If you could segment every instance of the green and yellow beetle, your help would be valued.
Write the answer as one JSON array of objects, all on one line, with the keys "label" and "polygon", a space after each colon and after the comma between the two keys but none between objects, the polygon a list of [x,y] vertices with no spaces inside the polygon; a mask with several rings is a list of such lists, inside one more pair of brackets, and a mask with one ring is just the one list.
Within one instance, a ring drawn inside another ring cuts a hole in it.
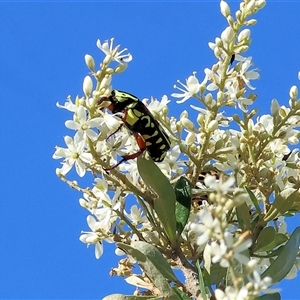
[{"label": "green and yellow beetle", "polygon": [[115,168],[123,162],[137,157],[143,153],[146,150],[151,158],[156,162],[160,162],[164,160],[166,153],[170,148],[170,140],[165,131],[148,109],[136,96],[123,91],[113,90],[109,97],[102,97],[98,102],[98,106],[105,101],[111,102],[110,103],[107,108],[113,113],[123,113],[122,119],[123,123],[112,135],[116,133],[124,124],[134,136],[137,142],[137,144],[140,150],[135,153],[122,156],[122,160],[112,167],[105,169],[107,170],[111,170]]}]

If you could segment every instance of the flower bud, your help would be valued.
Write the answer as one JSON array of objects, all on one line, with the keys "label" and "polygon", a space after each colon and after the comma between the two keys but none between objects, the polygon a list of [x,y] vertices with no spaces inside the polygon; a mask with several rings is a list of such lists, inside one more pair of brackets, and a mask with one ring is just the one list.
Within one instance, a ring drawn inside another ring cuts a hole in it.
[{"label": "flower bud", "polygon": [[205,116],[203,114],[198,114],[197,121],[197,123],[201,126],[205,125],[204,124],[204,122]]},{"label": "flower bud", "polygon": [[228,211],[232,209],[232,208],[236,206],[236,203],[231,199],[227,199],[225,203],[225,209]]},{"label": "flower bud", "polygon": [[295,145],[299,143],[299,141],[297,137],[296,136],[292,136],[288,138],[288,140],[290,143]]},{"label": "flower bud", "polygon": [[248,115],[248,119],[251,119],[252,118],[257,114],[258,110],[259,109],[254,109],[250,111]]},{"label": "flower bud", "polygon": [[221,12],[224,16],[225,17],[227,18],[230,14],[230,8],[229,6],[225,1],[221,0],[220,4],[220,8]]},{"label": "flower bud", "polygon": [[207,107],[211,107],[212,105],[213,97],[212,99],[212,94],[210,93],[208,93],[205,97],[204,101]]},{"label": "flower bud", "polygon": [[274,116],[278,115],[280,107],[279,104],[276,99],[273,99],[271,102],[271,112],[273,116]]},{"label": "flower bud", "polygon": [[253,0],[249,0],[251,1],[246,5],[245,10],[246,14],[249,15],[255,12],[255,2],[257,1]]},{"label": "flower bud", "polygon": [[162,114],[163,116],[167,116],[169,111],[169,108],[166,106],[165,105],[162,109]]},{"label": "flower bud", "polygon": [[88,54],[86,54],[84,58],[85,58],[85,62],[88,68],[92,71],[94,71],[95,65],[95,64],[94,60],[92,56]]},{"label": "flower bud", "polygon": [[112,56],[110,55],[106,55],[106,56],[103,61],[103,65],[107,65],[111,62],[112,58]]},{"label": "flower bud", "polygon": [[181,153],[186,153],[186,146],[182,143],[181,144],[180,142],[179,147]]},{"label": "flower bud", "polygon": [[223,47],[223,43],[222,38],[221,40],[218,36],[215,40],[216,47],[217,46],[222,48]]},{"label": "flower bud", "polygon": [[80,198],[79,201],[80,206],[84,208],[87,208],[87,201],[82,198]]},{"label": "flower bud", "polygon": [[296,99],[298,95],[298,90],[297,86],[292,86],[290,90],[289,94],[292,99]]},{"label": "flower bud", "polygon": [[235,35],[234,31],[231,27],[227,27],[222,33],[221,35],[221,39],[227,43],[228,44],[232,41],[233,41]]},{"label": "flower bud", "polygon": [[236,18],[239,24],[243,23],[242,22],[241,19],[242,14],[240,10],[239,9],[236,13]]},{"label": "flower bud", "polygon": [[195,134],[193,132],[189,132],[185,140],[188,146],[192,146],[190,145],[194,144],[195,140]]},{"label": "flower bud", "polygon": [[238,36],[238,42],[240,42],[246,39],[249,39],[251,32],[249,29],[245,29],[241,31]]},{"label": "flower bud", "polygon": [[238,123],[240,122],[240,117],[236,114],[235,113],[232,117],[235,122]]},{"label": "flower bud", "polygon": [[114,70],[115,73],[117,74],[121,73],[126,69],[128,65],[126,64],[121,64],[117,66]]},{"label": "flower bud", "polygon": [[93,84],[92,80],[90,76],[86,76],[84,79],[83,84],[83,90],[84,94],[88,97],[90,96],[93,88]]},{"label": "flower bud", "polygon": [[188,118],[188,113],[185,109],[180,115],[180,118],[178,119],[184,118]]},{"label": "flower bud", "polygon": [[218,103],[223,103],[224,95],[225,94],[221,91],[218,91],[217,95],[217,99]]},{"label": "flower bud", "polygon": [[200,152],[200,148],[198,147],[194,144],[193,144],[189,146],[190,153],[196,154]]},{"label": "flower bud", "polygon": [[246,270],[248,273],[252,273],[255,268],[257,264],[257,261],[253,259],[254,260],[250,260],[247,264],[246,266]]},{"label": "flower bud", "polygon": [[107,68],[105,71],[106,74],[109,75],[113,74],[114,73],[114,69],[110,68]]},{"label": "flower bud", "polygon": [[246,20],[245,25],[252,26],[256,24],[257,22],[257,20],[255,19],[251,19],[247,21]]},{"label": "flower bud", "polygon": [[86,99],[82,98],[79,98],[78,101],[79,105],[84,106],[85,106],[86,102]]},{"label": "flower bud", "polygon": [[101,89],[105,87],[105,88],[109,86],[111,82],[112,78],[112,76],[110,75],[105,75],[105,76],[102,80],[100,84],[100,89]]},{"label": "flower bud", "polygon": [[242,53],[247,51],[249,48],[249,46],[245,45],[242,46],[238,47],[237,46],[236,50],[238,53]]},{"label": "flower bud", "polygon": [[202,95],[205,91],[206,89],[206,84],[200,84],[199,90]]},{"label": "flower bud", "polygon": [[266,1],[264,0],[257,0],[256,3],[256,7],[257,9],[261,9],[266,5]]},{"label": "flower bud", "polygon": [[212,120],[209,124],[207,129],[208,129],[209,132],[212,132],[218,128],[218,124],[217,120]]},{"label": "flower bud", "polygon": [[220,48],[219,47],[215,47],[214,52],[215,57],[218,58],[221,56],[222,52]]},{"label": "flower bud", "polygon": [[234,27],[234,22],[235,22],[232,16],[231,15],[227,17],[227,20],[228,24],[232,27]]},{"label": "flower bud", "polygon": [[195,129],[193,122],[189,120],[190,119],[183,117],[185,118],[181,118],[180,121],[183,126],[187,129],[191,131],[194,131]]}]

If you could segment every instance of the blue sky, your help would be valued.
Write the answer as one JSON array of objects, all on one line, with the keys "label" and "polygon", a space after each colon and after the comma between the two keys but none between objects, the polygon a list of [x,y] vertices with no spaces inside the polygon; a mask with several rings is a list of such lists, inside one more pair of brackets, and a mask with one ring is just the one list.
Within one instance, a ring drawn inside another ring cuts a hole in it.
[{"label": "blue sky", "polygon": [[[109,278],[110,268],[115,266],[117,260],[114,254],[114,246],[105,244],[105,252],[99,261],[95,259],[92,246],[89,250],[79,240],[80,231],[88,228],[86,222],[86,212],[78,204],[80,194],[67,187],[55,176],[55,169],[60,164],[51,158],[56,145],[64,146],[63,136],[69,133],[63,123],[70,117],[69,112],[56,108],[56,101],[63,103],[69,93],[74,99],[77,94],[82,94],[82,80],[89,72],[84,62],[84,54],[91,54],[98,64],[103,58],[103,54],[96,46],[96,39],[104,40],[114,37],[116,43],[128,48],[134,59],[125,72],[113,78],[113,87],[130,92],[142,98],[153,96],[160,98],[165,94],[170,96],[177,79],[184,81],[193,71],[197,71],[199,80],[203,77],[203,69],[215,63],[215,58],[206,44],[220,34],[227,25],[219,10],[219,1],[163,2],[53,2],[49,3],[27,2],[0,2],[0,95],[2,119],[1,128],[1,161],[0,208],[1,214],[0,299],[32,298],[41,299],[99,299],[111,293],[130,293],[134,290],[117,277]],[[267,6],[257,14],[258,24],[252,28],[252,46],[246,55],[252,56],[256,67],[260,68],[261,79],[252,83],[257,87],[258,98],[253,107],[259,107],[261,114],[269,113],[270,102],[274,97],[282,104],[287,104],[290,85],[298,85],[297,73],[300,69],[300,43],[299,2],[268,1]],[[280,285],[283,289],[282,299],[297,299],[300,282],[298,278],[291,281],[286,280]],[[178,106],[173,98],[169,113],[178,116],[183,109],[189,109],[190,101]],[[228,1],[234,11],[238,6],[238,1]],[[298,215],[292,227],[299,223]]]}]

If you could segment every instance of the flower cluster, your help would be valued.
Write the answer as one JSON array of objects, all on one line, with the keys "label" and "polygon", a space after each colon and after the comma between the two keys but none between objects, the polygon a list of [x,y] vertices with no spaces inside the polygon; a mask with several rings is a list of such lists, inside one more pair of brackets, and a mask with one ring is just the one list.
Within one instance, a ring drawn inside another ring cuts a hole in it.
[{"label": "flower cluster", "polygon": [[[184,103],[193,98],[199,103],[190,107],[198,113],[194,120],[185,109],[178,119],[168,116],[169,98],[165,95],[160,99],[141,99],[157,122],[163,127],[171,142],[170,149],[162,162],[157,163],[160,171],[173,187],[182,176],[190,181],[192,203],[182,230],[177,229],[175,239],[167,222],[161,219],[165,209],[171,213],[176,208],[165,207],[160,203],[164,201],[154,180],[152,186],[141,174],[136,159],[127,160],[116,168],[109,168],[128,155],[140,150],[133,133],[122,125],[127,112],[112,113],[105,109],[110,106],[98,100],[111,96],[113,76],[124,72],[132,58],[126,49],[121,50],[119,45],[114,47],[112,39],[103,43],[97,40],[97,46],[105,55],[99,70],[95,69],[94,59],[88,54],[84,58],[92,76],[88,75],[83,79],[83,96],[77,96],[74,102],[69,97],[64,105],[56,104],[60,108],[68,110],[72,115],[72,119],[65,122],[66,127],[74,131],[74,137],[64,137],[66,148],[56,147],[53,159],[62,159],[62,166],[55,171],[62,181],[81,192],[80,205],[88,211],[87,223],[90,229],[81,233],[80,241],[88,245],[95,245],[95,257],[101,258],[104,242],[132,245],[136,242],[144,242],[155,246],[171,265],[183,271],[187,282],[184,288],[179,283],[175,283],[190,296],[196,298],[199,293],[199,284],[194,284],[195,262],[202,262],[198,267],[212,276],[221,271],[222,279],[213,283],[217,286],[215,299],[254,299],[262,293],[270,293],[271,278],[263,274],[272,263],[271,257],[279,257],[278,247],[286,245],[289,237],[286,228],[284,218],[300,210],[299,197],[300,162],[299,149],[292,146],[299,143],[300,105],[297,87],[293,86],[290,91],[289,107],[280,106],[277,100],[272,101],[270,114],[257,117],[257,109],[250,109],[257,96],[248,92],[256,89],[252,81],[259,78],[258,69],[253,68],[252,58],[240,55],[250,47],[250,28],[240,28],[256,24],[255,19],[247,19],[265,5],[265,0],[246,0],[242,2],[234,20],[227,2],[220,0],[221,11],[228,22],[228,26],[209,48],[214,52],[217,62],[210,68],[205,69],[202,81],[197,78],[195,72],[175,88],[180,91],[170,95],[178,99],[176,103]],[[133,274],[133,262],[139,262],[136,256],[134,260],[120,259],[119,267],[112,270],[112,275],[129,276],[126,282],[148,289],[151,295],[160,295],[161,289],[149,282],[149,274]],[[66,178],[74,166],[79,177],[84,177],[88,171],[94,178],[92,187],[83,188],[77,182]],[[226,116],[225,107],[235,107],[237,113],[232,116]],[[120,246],[116,251],[116,255],[125,255]],[[297,258],[289,271],[297,269]],[[273,241],[264,238],[272,233]],[[211,296],[212,292],[210,288],[204,292]],[[147,156],[147,151],[141,151],[143,156]],[[286,273],[281,276],[293,276]]]}]

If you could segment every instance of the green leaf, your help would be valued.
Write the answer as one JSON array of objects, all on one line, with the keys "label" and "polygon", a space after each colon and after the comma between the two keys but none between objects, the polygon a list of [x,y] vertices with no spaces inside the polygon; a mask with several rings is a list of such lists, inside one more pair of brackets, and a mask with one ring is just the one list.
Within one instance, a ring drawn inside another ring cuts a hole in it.
[{"label": "green leaf", "polygon": [[270,243],[263,247],[259,249],[257,249],[261,252],[271,251],[272,250],[282,244],[288,240],[288,237],[284,234],[280,233],[276,233],[275,237],[274,238]]},{"label": "green leaf", "polygon": [[271,243],[272,243],[275,238],[276,231],[275,231],[274,227],[270,227],[265,227],[260,233],[257,239],[257,241],[254,248],[254,251],[262,251],[261,248],[263,248],[267,246]]},{"label": "green leaf", "polygon": [[204,278],[201,267],[199,261],[200,260],[197,260],[196,265],[198,272],[198,279],[201,293],[202,297],[203,300],[207,300],[206,293],[206,291],[204,282]]},{"label": "green leaf", "polygon": [[157,300],[162,298],[151,296],[138,296],[128,295],[116,294],[112,294],[103,298],[102,300]]},{"label": "green leaf", "polygon": [[154,199],[154,209],[158,217],[161,222],[168,237],[171,243],[172,248],[176,248],[177,244],[176,231],[175,206],[176,197],[173,188],[167,179],[155,163],[150,159],[148,160],[142,156],[139,156],[137,159],[138,170],[144,182],[154,190],[158,194],[158,199]]},{"label": "green leaf", "polygon": [[246,190],[249,195],[252,202],[255,207],[257,212],[260,214],[261,212],[260,205],[259,207],[258,201],[256,197],[252,191],[247,187],[245,187]]},{"label": "green leaf", "polygon": [[179,296],[181,300],[190,300],[191,298],[186,295],[183,291],[179,289],[175,286],[171,288],[173,289],[173,291]]},{"label": "green leaf", "polygon": [[226,274],[226,268],[222,268],[219,264],[214,264],[210,269],[210,275],[205,269],[204,276],[204,281],[206,286],[213,285],[217,285],[221,282],[222,282]]},{"label": "green leaf", "polygon": [[277,195],[269,210],[266,214],[263,221],[268,222],[277,217],[285,214],[288,210],[292,208],[293,204],[299,201],[299,191],[293,188],[288,188],[284,190],[278,195]]},{"label": "green leaf", "polygon": [[250,216],[249,209],[246,203],[244,201],[244,203],[236,208],[237,215],[239,226],[242,230],[243,231],[249,230],[250,228]]},{"label": "green leaf", "polygon": [[269,275],[272,279],[273,284],[277,283],[278,282],[284,278],[289,272],[294,264],[298,253],[300,238],[300,227],[297,227],[292,234],[289,239],[287,243],[283,246],[283,250],[281,251],[279,255],[272,263],[267,270],[263,273],[261,277],[263,278]]},{"label": "green leaf", "polygon": [[179,179],[176,183],[175,187],[176,203],[175,209],[175,213],[177,224],[177,235],[180,236],[188,220],[190,214],[191,204],[191,191],[192,191],[190,182],[189,181],[186,177],[183,176],[179,178]]},{"label": "green leaf", "polygon": [[251,232],[253,232],[257,225],[259,221],[260,216],[258,215],[252,220],[251,225]]},{"label": "green leaf", "polygon": [[281,297],[279,293],[274,293],[272,294],[266,294],[255,299],[256,300],[281,300]]},{"label": "green leaf", "polygon": [[129,245],[121,243],[117,243],[117,247],[121,249],[126,253],[133,257],[136,261],[153,283],[160,291],[165,297],[169,297],[174,296],[174,292],[171,288],[167,280],[176,282],[178,281],[169,264],[158,249],[152,245],[142,241],[136,241]]}]

